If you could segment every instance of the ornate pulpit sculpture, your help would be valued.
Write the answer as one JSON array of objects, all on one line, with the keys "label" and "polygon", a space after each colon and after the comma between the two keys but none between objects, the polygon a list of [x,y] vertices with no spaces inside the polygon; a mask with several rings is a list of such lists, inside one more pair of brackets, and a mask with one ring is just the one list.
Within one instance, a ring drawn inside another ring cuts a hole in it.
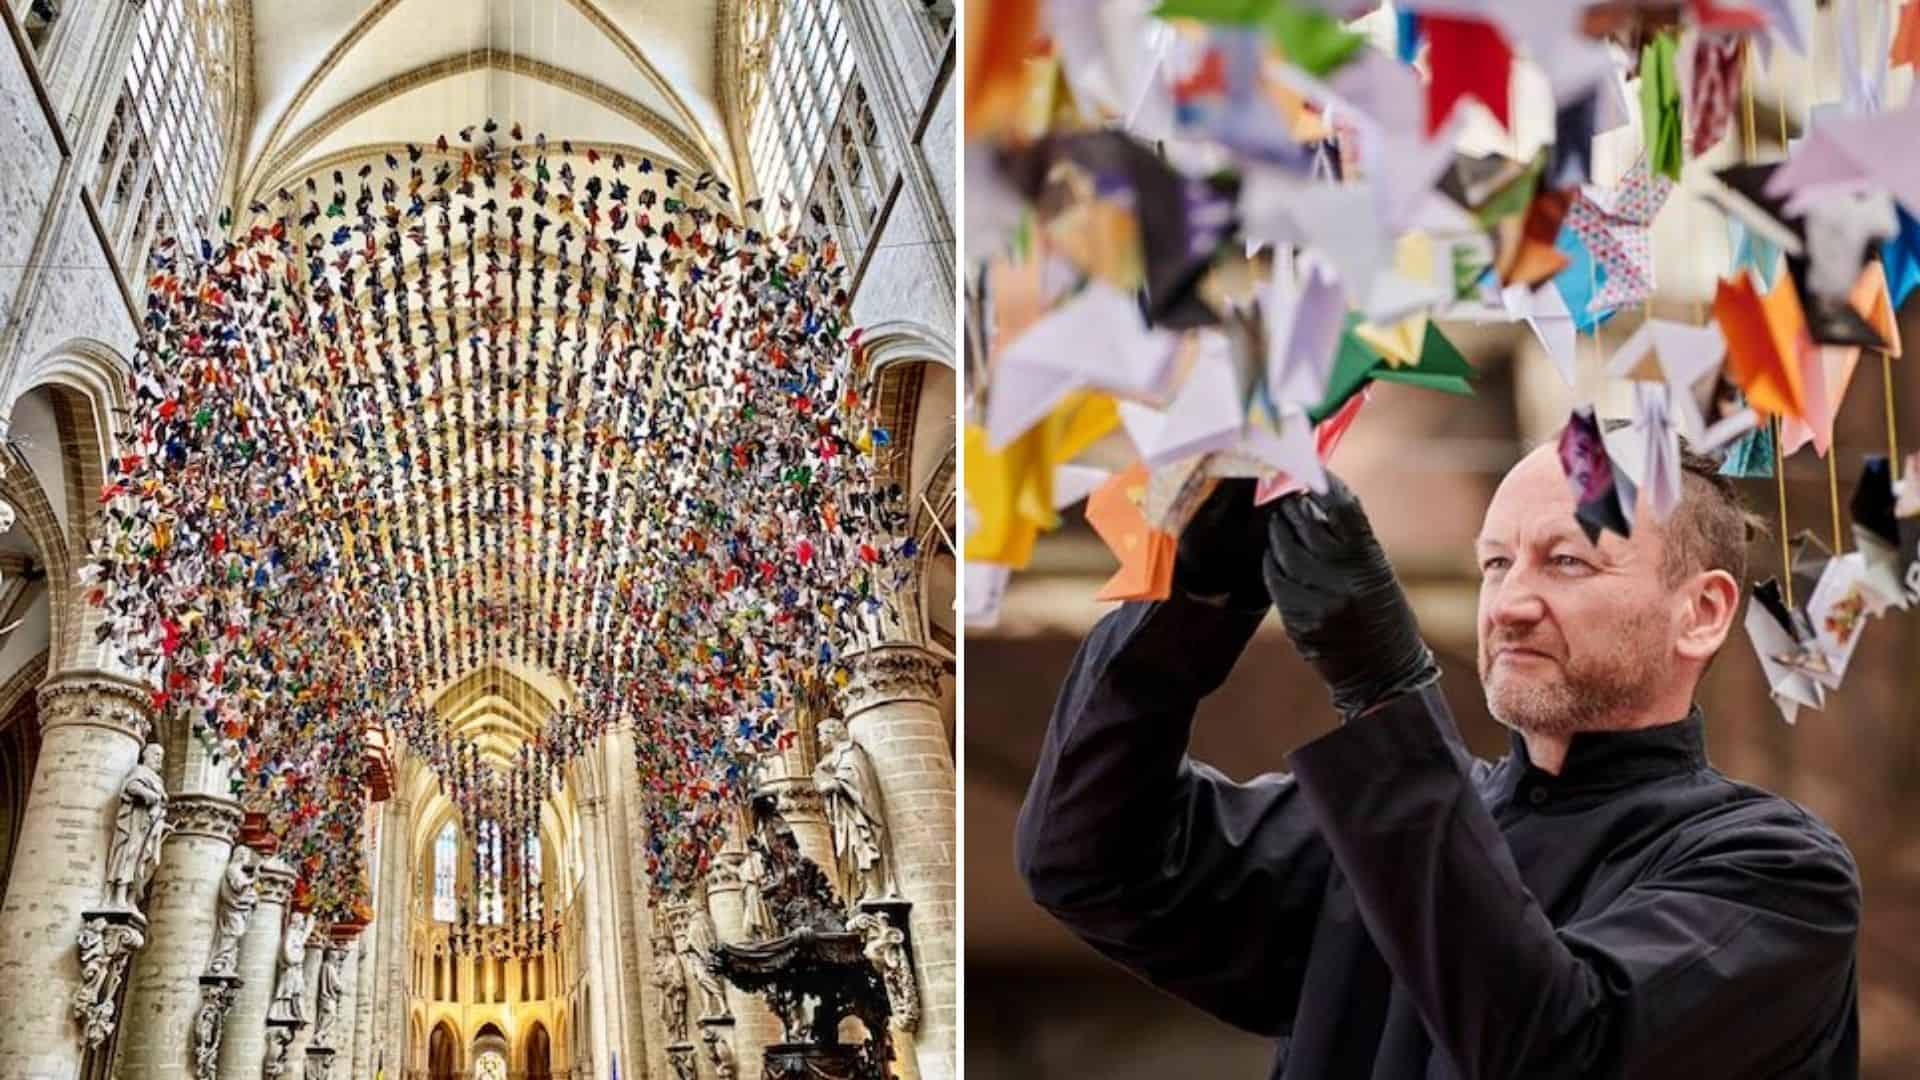
[{"label": "ornate pulpit sculpture", "polygon": [[[766,940],[717,945],[710,969],[741,989],[764,997],[783,1025],[783,1042],[766,1047],[763,1075],[766,1080],[885,1080],[892,1054],[889,1026],[890,1006],[885,977],[866,956],[863,935],[848,929],[846,914],[825,871],[803,855],[791,831],[779,817],[772,798],[755,798],[753,805],[754,828],[748,846],[758,858],[760,891],[778,933]],[[870,1035],[863,1044],[842,1044],[839,1040],[840,1024],[848,1016],[858,1017]]]}]

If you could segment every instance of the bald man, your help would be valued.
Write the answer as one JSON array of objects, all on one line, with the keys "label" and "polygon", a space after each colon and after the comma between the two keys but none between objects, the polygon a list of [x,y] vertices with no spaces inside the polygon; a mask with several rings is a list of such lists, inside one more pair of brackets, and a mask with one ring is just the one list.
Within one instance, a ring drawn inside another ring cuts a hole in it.
[{"label": "bald man", "polygon": [[[1711,461],[1685,453],[1682,502],[1666,523],[1640,512],[1631,538],[1586,539],[1557,453],[1545,446],[1511,469],[1488,506],[1476,548],[1479,565],[1478,667],[1490,713],[1510,730],[1510,754],[1490,764],[1466,751],[1438,686],[1439,670],[1359,503],[1341,483],[1256,510],[1246,484],[1223,483],[1183,533],[1171,598],[1121,606],[1090,632],[1063,687],[1018,824],[1017,862],[1035,899],[1106,956],[1229,1023],[1276,1039],[1275,1078],[1728,1078],[1856,1076],[1858,1053],[1856,946],[1861,900],[1855,864],[1839,836],[1794,802],[1724,776],[1708,763],[1695,688],[1737,618],[1751,520]],[[1289,754],[1292,772],[1238,783],[1186,755],[1195,704],[1221,684],[1270,606],[1328,687],[1342,725]]]}]

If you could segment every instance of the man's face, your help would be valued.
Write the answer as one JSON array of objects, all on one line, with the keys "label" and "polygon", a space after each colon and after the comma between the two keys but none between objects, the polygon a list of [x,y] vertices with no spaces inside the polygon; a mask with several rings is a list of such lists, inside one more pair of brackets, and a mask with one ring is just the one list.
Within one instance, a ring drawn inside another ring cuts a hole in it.
[{"label": "man's face", "polygon": [[1664,530],[1642,514],[1630,540],[1603,531],[1598,545],[1589,542],[1575,518],[1575,499],[1553,446],[1535,451],[1509,472],[1488,507],[1476,551],[1482,577],[1478,611],[1478,668],[1490,711],[1499,722],[1521,731],[1554,734],[1616,726],[1650,704],[1670,685],[1674,672],[1679,606],[1663,572]]}]

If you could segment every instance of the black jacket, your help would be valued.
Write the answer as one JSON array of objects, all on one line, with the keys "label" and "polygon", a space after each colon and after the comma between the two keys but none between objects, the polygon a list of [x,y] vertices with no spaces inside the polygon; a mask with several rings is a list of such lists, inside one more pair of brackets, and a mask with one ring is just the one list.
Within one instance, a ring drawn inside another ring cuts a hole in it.
[{"label": "black jacket", "polygon": [[1034,898],[1102,953],[1224,1021],[1280,1041],[1274,1075],[1292,1078],[1845,1077],[1858,1073],[1856,942],[1861,903],[1855,864],[1839,836],[1794,803],[1719,774],[1705,759],[1702,715],[1642,731],[1575,735],[1560,776],[1533,768],[1517,735],[1510,756],[1489,765],[1464,749],[1438,686],[1402,698],[1294,751],[1291,773],[1236,783],[1186,755],[1195,704],[1224,680],[1263,614],[1225,610],[1177,595],[1167,602],[1126,604],[1095,626],[1064,684],[1018,824],[1017,861]]}]

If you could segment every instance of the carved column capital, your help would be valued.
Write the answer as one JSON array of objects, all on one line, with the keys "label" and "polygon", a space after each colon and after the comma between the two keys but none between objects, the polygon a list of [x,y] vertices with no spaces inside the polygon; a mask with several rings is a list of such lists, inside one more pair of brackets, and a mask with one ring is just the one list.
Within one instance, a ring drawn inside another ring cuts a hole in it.
[{"label": "carved column capital", "polygon": [[168,815],[174,827],[171,835],[177,837],[189,836],[231,842],[238,836],[243,814],[240,803],[230,798],[202,793],[185,793],[171,797],[168,804]]},{"label": "carved column capital", "polygon": [[285,905],[291,897],[297,878],[297,873],[291,866],[276,858],[270,858],[261,862],[256,878],[256,887],[260,903]]},{"label": "carved column capital", "polygon": [[945,665],[932,653],[912,645],[887,645],[866,650],[851,657],[851,679],[842,693],[842,706],[848,718],[877,706],[897,701],[916,701],[937,704],[941,697],[940,680],[945,673]]},{"label": "carved column capital", "polygon": [[123,734],[144,745],[152,737],[153,717],[151,691],[145,686],[105,672],[80,670],[55,673],[40,685],[37,696],[42,734],[61,725],[79,725],[99,727]]},{"label": "carved column capital", "polygon": [[709,894],[716,891],[739,890],[743,884],[741,869],[745,856],[743,851],[723,850],[713,856],[706,875],[706,881]]}]

